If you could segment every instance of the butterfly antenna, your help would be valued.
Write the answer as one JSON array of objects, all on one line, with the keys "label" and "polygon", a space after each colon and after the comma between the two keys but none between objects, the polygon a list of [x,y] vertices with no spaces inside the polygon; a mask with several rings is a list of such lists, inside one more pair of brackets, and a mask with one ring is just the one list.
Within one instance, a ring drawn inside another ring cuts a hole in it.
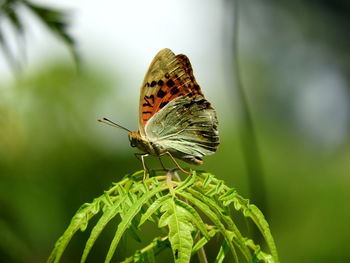
[{"label": "butterfly antenna", "polygon": [[119,128],[125,130],[129,132],[131,132],[130,130],[118,124],[117,124],[114,122],[106,118],[101,118],[103,119],[98,119],[98,121],[111,126],[117,128]]}]

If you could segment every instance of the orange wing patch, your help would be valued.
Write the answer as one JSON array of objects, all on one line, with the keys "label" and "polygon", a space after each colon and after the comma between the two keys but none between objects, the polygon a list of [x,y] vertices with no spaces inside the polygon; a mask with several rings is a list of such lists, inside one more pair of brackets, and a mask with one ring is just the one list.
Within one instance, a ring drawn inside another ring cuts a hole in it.
[{"label": "orange wing patch", "polygon": [[152,92],[146,92],[140,102],[142,102],[141,113],[143,127],[149,119],[172,100],[180,96],[188,95],[191,97],[197,94],[204,96],[203,95],[199,86],[194,77],[192,67],[188,58],[185,55],[181,54],[174,57],[166,64],[166,68],[162,68],[162,73],[159,78],[145,83],[143,89],[152,90]]}]

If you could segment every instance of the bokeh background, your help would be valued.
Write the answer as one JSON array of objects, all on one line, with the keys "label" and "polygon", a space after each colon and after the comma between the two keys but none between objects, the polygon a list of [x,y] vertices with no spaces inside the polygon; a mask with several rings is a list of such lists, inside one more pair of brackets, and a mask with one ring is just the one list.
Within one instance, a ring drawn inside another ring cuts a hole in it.
[{"label": "bokeh background", "polygon": [[[70,48],[29,10],[20,4],[15,6],[24,29],[21,35],[3,11],[7,1],[0,1],[1,52],[0,57],[0,262],[45,262],[55,242],[68,225],[71,217],[81,204],[92,200],[124,175],[143,168],[134,156],[125,132],[99,124],[96,120],[101,117],[107,117],[133,130],[137,129],[139,88],[150,61],[159,50],[166,47],[189,56],[198,82],[207,98],[217,110],[220,126],[221,144],[216,155],[205,158],[205,164],[200,168],[211,172],[262,208],[268,219],[282,262],[350,262],[348,244],[350,233],[350,142],[349,138],[350,122],[350,2],[338,0],[305,1],[269,0],[262,1],[158,0],[141,1],[37,0],[31,3],[61,10],[68,25],[67,31],[73,38],[80,60],[78,68]],[[77,262],[88,233],[79,233],[64,256],[63,262]],[[111,236],[101,236],[91,255],[90,262],[101,262],[108,248]],[[139,244],[125,241],[117,260],[128,256]],[[159,167],[157,160],[148,159],[149,166]],[[235,74],[238,64],[240,75]],[[116,230],[111,226],[110,235]]]}]

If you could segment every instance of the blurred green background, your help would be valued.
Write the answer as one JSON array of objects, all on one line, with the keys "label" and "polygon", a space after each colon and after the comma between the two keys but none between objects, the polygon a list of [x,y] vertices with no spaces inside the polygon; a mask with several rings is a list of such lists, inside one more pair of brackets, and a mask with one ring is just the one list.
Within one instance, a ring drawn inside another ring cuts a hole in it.
[{"label": "blurred green background", "polygon": [[[45,262],[57,239],[69,224],[70,219],[81,204],[92,200],[124,175],[143,168],[134,156],[125,132],[101,125],[96,120],[101,117],[108,117],[130,129],[136,129],[139,87],[151,59],[162,48],[169,47],[176,53],[184,53],[191,59],[197,80],[206,96],[217,110],[220,126],[221,144],[217,153],[205,159],[205,164],[199,168],[211,172],[263,208],[267,216],[282,262],[350,262],[348,248],[350,213],[350,87],[350,3],[344,0],[302,1],[239,1],[239,35],[234,35],[236,1],[147,1],[126,3],[110,1],[34,1],[49,8],[66,8],[61,12],[67,12],[68,33],[73,37],[80,62],[79,70],[68,50],[62,42],[62,36],[53,34],[22,6],[18,4],[18,14],[26,29],[20,35],[0,8],[0,29],[2,39],[8,40],[8,49],[4,48],[6,43],[1,40],[0,76],[0,262]],[[238,43],[238,53],[242,85],[244,90],[257,144],[251,144],[252,129],[246,127],[246,117],[234,72],[234,40]],[[79,233],[67,250],[62,262],[78,262],[88,233]],[[94,248],[89,262],[102,262],[114,229],[112,224]],[[123,259],[141,245],[125,238],[119,259]],[[146,161],[152,167],[159,167],[158,161],[150,158]],[[15,59],[7,61],[9,49]],[[6,1],[0,1],[1,9],[5,6]]]}]

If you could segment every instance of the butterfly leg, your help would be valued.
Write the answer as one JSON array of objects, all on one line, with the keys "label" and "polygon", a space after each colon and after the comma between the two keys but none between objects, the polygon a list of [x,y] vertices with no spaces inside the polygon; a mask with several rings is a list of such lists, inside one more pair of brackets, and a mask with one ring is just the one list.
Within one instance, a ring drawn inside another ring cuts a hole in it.
[{"label": "butterfly leg", "polygon": [[177,173],[176,170],[178,168],[169,169],[165,167],[160,156],[158,157],[163,169],[163,170],[167,172],[167,176],[171,176],[169,177],[171,178],[173,174],[177,180],[180,181],[181,181],[181,179]]},{"label": "butterfly leg", "polygon": [[171,154],[170,152],[166,152],[160,155],[166,155],[170,156],[170,157],[172,160],[176,165],[179,169],[180,170],[186,174],[191,174],[191,173],[185,170],[179,165],[175,159]]},{"label": "butterfly leg", "polygon": [[170,169],[167,169],[164,165],[160,156],[158,158],[164,171],[168,171]]},{"label": "butterfly leg", "polygon": [[147,153],[135,153],[134,155],[140,160],[141,160],[143,167],[144,171],[144,175],[143,180],[145,180],[147,173],[146,175],[146,171],[148,172],[149,170],[145,163],[144,158],[145,157],[149,156],[149,154]]}]

